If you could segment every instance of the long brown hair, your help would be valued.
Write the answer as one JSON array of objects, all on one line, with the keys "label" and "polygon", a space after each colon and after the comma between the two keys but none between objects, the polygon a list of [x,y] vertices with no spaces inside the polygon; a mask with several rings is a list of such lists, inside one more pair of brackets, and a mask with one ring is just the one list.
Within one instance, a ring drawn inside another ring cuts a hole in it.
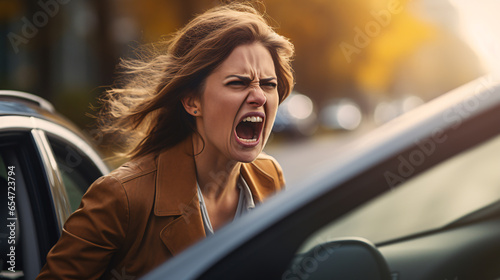
[{"label": "long brown hair", "polygon": [[233,3],[213,8],[198,16],[173,35],[170,39],[153,44],[139,51],[137,59],[122,60],[120,65],[125,77],[123,86],[109,89],[101,100],[103,107],[98,119],[98,123],[102,132],[119,136],[124,140],[125,154],[130,157],[136,157],[161,150],[175,145],[196,131],[194,118],[184,110],[181,101],[185,96],[202,94],[206,77],[225,60],[237,46],[257,42],[263,44],[269,51],[274,62],[278,83],[278,92],[281,102],[290,94],[294,83],[291,61],[294,52],[293,47],[289,40],[277,34],[268,24],[262,15],[250,5]]}]

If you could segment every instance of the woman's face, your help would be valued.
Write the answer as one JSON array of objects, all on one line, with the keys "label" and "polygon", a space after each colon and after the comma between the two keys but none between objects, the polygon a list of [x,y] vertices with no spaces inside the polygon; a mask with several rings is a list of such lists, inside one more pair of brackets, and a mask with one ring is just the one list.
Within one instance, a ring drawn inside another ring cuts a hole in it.
[{"label": "woman's face", "polygon": [[201,111],[197,116],[197,127],[205,142],[205,152],[242,162],[252,162],[263,149],[271,131],[275,118],[279,101],[277,89],[277,79],[272,58],[268,50],[260,42],[236,47],[226,60],[206,78],[204,91],[199,102]]}]

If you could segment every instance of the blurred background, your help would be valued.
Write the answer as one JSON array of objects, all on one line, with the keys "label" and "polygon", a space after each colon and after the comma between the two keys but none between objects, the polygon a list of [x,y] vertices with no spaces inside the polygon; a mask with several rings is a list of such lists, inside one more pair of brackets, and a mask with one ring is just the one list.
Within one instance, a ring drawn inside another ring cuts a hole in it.
[{"label": "blurred background", "polygon": [[[446,92],[497,68],[500,46],[498,30],[499,20],[495,13],[500,10],[500,3],[495,0],[470,1],[460,0],[262,0],[257,5],[273,19],[271,23],[279,33],[291,39],[297,49],[294,64],[296,83],[294,92],[279,109],[273,136],[266,150],[281,162],[289,182],[299,179],[303,173],[296,171],[321,157],[332,155],[345,143],[409,110]],[[142,44],[156,41],[181,27],[195,15],[219,3],[219,1],[197,0],[0,0],[0,88],[30,92],[45,98],[52,102],[60,112],[88,131],[93,119],[87,116],[92,111],[88,106],[97,104],[96,99],[114,80],[119,57],[132,57],[134,48]]]}]

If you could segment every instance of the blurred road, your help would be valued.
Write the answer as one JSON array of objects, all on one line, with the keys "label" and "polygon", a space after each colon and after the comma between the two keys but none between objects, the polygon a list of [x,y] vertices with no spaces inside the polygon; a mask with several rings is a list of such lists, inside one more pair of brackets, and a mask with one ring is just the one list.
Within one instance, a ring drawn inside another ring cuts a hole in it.
[{"label": "blurred road", "polygon": [[266,147],[265,152],[277,159],[283,169],[287,185],[298,181],[309,174],[316,164],[316,163],[325,159],[335,157],[338,152],[347,144],[351,141],[365,134],[374,127],[370,125],[365,125],[352,132],[334,132],[313,137],[291,141],[271,141]]}]

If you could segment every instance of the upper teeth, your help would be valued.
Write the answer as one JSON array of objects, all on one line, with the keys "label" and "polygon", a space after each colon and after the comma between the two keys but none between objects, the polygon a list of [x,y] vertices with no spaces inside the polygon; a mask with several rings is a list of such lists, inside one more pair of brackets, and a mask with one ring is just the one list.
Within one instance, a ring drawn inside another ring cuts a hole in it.
[{"label": "upper teeth", "polygon": [[263,122],[263,119],[261,117],[257,116],[250,116],[245,118],[241,121],[246,122]]}]

